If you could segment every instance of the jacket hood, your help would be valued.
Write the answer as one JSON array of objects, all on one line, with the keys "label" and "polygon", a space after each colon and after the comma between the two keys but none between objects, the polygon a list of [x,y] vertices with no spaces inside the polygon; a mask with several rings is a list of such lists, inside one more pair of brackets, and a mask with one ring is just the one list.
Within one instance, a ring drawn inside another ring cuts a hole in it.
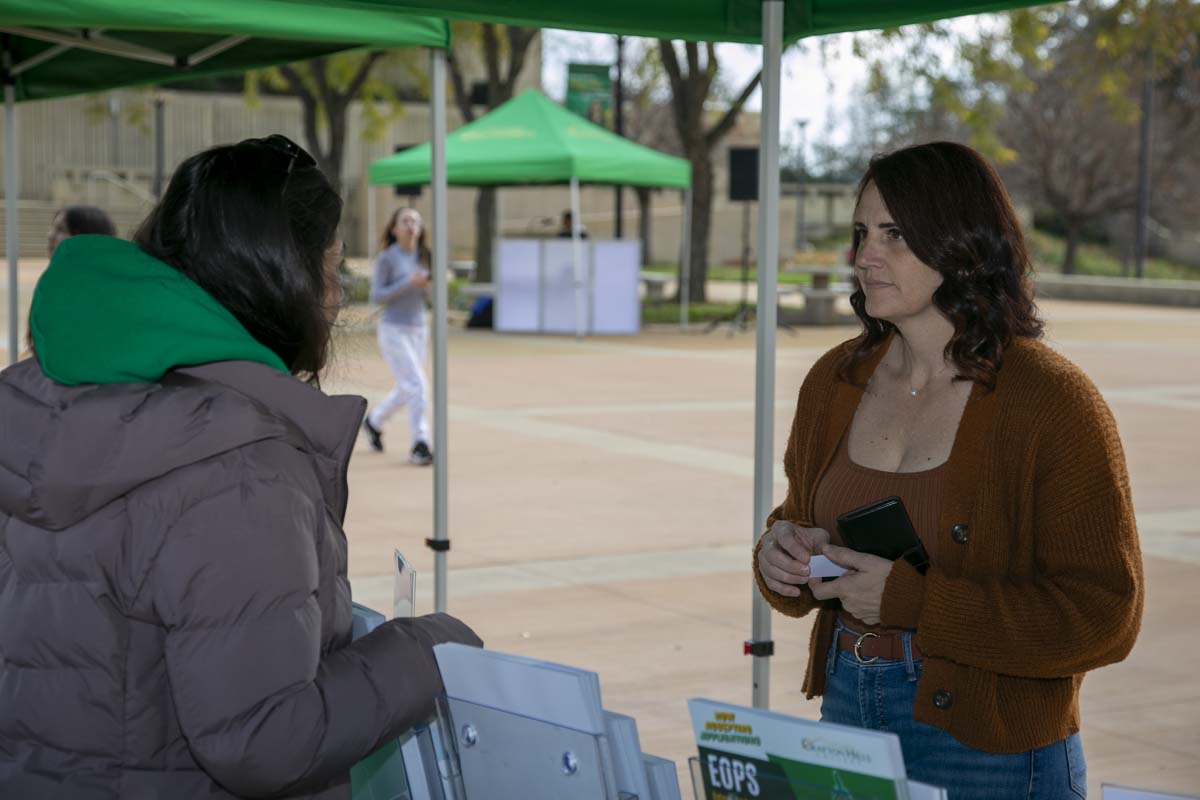
[{"label": "jacket hood", "polygon": [[254,361],[287,373],[281,358],[250,335],[238,320],[197,284],[171,266],[147,254],[132,242],[102,235],[82,235],[64,240],[56,249],[49,265],[37,284],[29,316],[35,354],[47,376],[65,385],[155,382],[172,368],[232,360]]}]

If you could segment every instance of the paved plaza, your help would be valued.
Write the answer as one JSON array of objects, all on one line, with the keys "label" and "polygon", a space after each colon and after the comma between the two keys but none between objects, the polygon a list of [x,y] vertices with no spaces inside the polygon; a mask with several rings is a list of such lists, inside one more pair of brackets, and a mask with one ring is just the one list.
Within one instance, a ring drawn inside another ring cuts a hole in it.
[{"label": "paved plaza", "polygon": [[[449,610],[472,624],[491,648],[569,663],[599,672],[605,707],[637,717],[644,749],[684,764],[695,749],[685,705],[690,696],[750,703],[750,662],[741,645],[750,634],[754,392],[754,335],[653,330],[634,337],[586,339],[502,335],[454,328],[449,338],[450,503]],[[1129,660],[1091,674],[1083,687],[1083,735],[1092,793],[1104,782],[1200,792],[1200,682],[1193,659],[1200,655],[1200,469],[1200,311],[1047,301],[1048,340],[1091,374],[1115,412],[1127,453],[1146,564],[1147,604],[1141,637]],[[383,610],[391,606],[391,550],[400,548],[420,569],[418,611],[432,610],[432,555],[422,544],[432,532],[432,469],[408,466],[406,421],[402,412],[386,428],[387,453],[372,453],[361,441],[350,471],[350,571],[356,599]],[[777,463],[805,371],[822,352],[853,333],[852,328],[803,328],[779,335],[774,419]],[[337,359],[325,389],[382,398],[391,382],[362,311],[351,310],[337,343]],[[815,718],[820,708],[800,692],[810,621],[775,617],[770,697],[774,710]],[[32,264],[21,274],[25,305],[39,269]],[[779,469],[775,495],[781,499],[785,485]]]},{"label": "paved plaza", "polygon": [[[449,610],[471,623],[491,648],[570,663],[599,672],[606,707],[636,716],[645,749],[683,763],[695,751],[685,701],[694,696],[750,703],[750,660],[741,650],[750,633],[753,448],[754,336],[656,331],[614,340],[516,336],[453,329],[449,340],[450,502]],[[1200,494],[1195,490],[1200,456],[1200,311],[1046,301],[1049,341],[1091,374],[1114,410],[1127,452],[1146,564],[1147,600],[1142,636],[1128,661],[1090,674],[1083,688],[1083,736],[1093,793],[1102,781],[1177,790],[1200,790],[1200,683],[1192,659],[1200,655]],[[350,567],[357,599],[383,608],[390,606],[389,555],[397,546],[419,564],[421,611],[432,608],[432,557],[422,542],[431,532],[431,471],[406,465],[407,422],[398,414],[386,433],[391,448],[380,456],[361,445],[351,468]],[[784,444],[800,380],[817,356],[852,333],[850,328],[805,328],[778,336],[775,417],[776,461]],[[775,710],[816,718],[820,707],[799,691],[811,621],[775,617],[770,702]],[[344,331],[328,389],[381,398],[390,381],[370,334],[355,324]],[[777,498],[785,487],[781,469],[775,478]]]}]

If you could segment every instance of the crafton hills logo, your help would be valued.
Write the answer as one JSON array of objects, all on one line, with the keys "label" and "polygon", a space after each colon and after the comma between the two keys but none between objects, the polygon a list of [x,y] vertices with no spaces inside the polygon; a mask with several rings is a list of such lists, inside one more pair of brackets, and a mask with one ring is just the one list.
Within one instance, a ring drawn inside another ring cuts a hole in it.
[{"label": "crafton hills logo", "polygon": [[850,744],[835,742],[817,738],[806,738],[801,741],[802,749],[843,764],[853,766],[859,766],[871,764],[873,760],[870,755],[857,749]]}]

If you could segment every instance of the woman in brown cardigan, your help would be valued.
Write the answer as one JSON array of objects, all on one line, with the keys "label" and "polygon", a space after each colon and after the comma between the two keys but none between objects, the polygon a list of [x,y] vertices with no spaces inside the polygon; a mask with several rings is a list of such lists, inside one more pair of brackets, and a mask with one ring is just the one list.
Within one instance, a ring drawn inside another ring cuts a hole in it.
[{"label": "woman in brown cardigan", "polygon": [[[774,609],[796,618],[818,608],[804,686],[807,696],[823,695],[822,720],[897,732],[910,777],[948,788],[951,800],[1084,797],[1087,787],[1079,734],[1078,688],[1086,671],[1124,659],[1137,637],[1143,602],[1142,570],[1127,471],[1114,420],[1095,386],[1079,369],[1040,341],[1042,326],[1033,303],[1026,246],[1002,183],[988,163],[966,146],[933,142],[874,159],[860,186],[853,233],[856,290],[851,299],[864,331],[819,359],[803,382],[784,459],[790,489],[755,549],[754,568],[760,590]],[[845,512],[891,494],[901,496],[931,560],[927,572],[841,547],[834,520]],[[821,553],[850,571],[833,581],[809,580],[809,558]]]}]

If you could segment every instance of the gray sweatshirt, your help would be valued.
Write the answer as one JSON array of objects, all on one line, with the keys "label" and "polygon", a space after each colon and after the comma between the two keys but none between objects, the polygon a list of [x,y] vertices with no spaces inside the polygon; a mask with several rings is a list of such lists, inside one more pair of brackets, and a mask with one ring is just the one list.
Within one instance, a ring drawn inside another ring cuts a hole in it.
[{"label": "gray sweatshirt", "polygon": [[419,263],[416,251],[403,251],[397,244],[393,243],[376,258],[370,294],[370,301],[384,307],[380,322],[397,325],[425,326],[425,311],[426,289],[412,284],[412,277],[419,271],[428,271]]}]

